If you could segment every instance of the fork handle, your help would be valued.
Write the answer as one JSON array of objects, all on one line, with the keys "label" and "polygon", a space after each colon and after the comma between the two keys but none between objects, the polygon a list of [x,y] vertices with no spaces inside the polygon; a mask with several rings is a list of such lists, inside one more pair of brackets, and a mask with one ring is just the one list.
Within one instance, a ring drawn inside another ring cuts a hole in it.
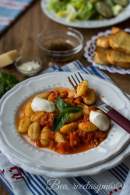
[{"label": "fork handle", "polygon": [[106,113],[114,122],[115,122],[121,127],[124,129],[129,133],[130,133],[130,120],[129,120],[123,116],[117,111],[113,109],[112,109],[110,110]]}]

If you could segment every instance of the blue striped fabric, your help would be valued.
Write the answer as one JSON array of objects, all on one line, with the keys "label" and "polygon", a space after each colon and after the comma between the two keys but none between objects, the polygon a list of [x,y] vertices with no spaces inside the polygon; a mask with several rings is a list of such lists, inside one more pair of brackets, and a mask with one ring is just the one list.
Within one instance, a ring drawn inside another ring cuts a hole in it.
[{"label": "blue striped fabric", "polygon": [[11,194],[9,195],[13,195],[13,190],[11,186],[5,178],[0,175],[0,184],[4,185],[9,193]]},{"label": "blue striped fabric", "polygon": [[[5,184],[7,185],[8,189],[14,193],[14,195],[67,195],[65,194],[72,195],[119,195],[124,184],[130,168],[130,158],[127,164],[125,163],[124,162],[112,169],[103,173],[97,175],[80,177],[66,178],[61,178],[61,179],[45,177],[36,175],[30,174],[20,169],[23,178],[19,181],[15,181],[15,182],[11,179],[8,171],[9,167],[13,166],[6,158],[1,152],[0,155],[0,168],[5,171],[4,173],[0,175],[0,177]],[[66,65],[62,67],[55,65],[52,67],[43,72],[44,73],[48,72],[61,71],[70,71],[68,72],[80,71],[87,74],[92,74],[104,79],[108,80],[112,82],[110,78],[105,74],[96,68],[91,66],[92,67],[85,67],[78,61],[77,61]],[[52,184],[56,184],[57,182],[62,185],[59,186],[67,186],[65,189],[63,188],[60,189],[53,185],[52,187]],[[108,188],[106,187],[102,187],[104,186],[108,186]]]},{"label": "blue striped fabric", "polygon": [[10,26],[13,21],[30,5],[31,2],[32,4],[33,0],[0,0],[0,33],[2,33],[6,28]]}]

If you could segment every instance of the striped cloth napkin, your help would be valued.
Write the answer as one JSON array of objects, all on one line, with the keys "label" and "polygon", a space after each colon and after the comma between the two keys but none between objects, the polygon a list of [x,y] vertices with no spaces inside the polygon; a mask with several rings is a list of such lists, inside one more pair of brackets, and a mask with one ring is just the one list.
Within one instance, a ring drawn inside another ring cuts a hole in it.
[{"label": "striped cloth napkin", "polygon": [[[30,174],[10,163],[6,157],[0,152],[0,176],[1,182],[3,182],[6,186],[11,195],[67,195],[65,194],[72,195],[126,195],[130,195],[130,158],[128,158],[123,162],[119,165],[112,169],[96,175],[90,176],[77,177],[69,178],[52,178]],[[85,67],[78,61],[67,64],[61,68],[55,65],[43,72],[66,71],[72,72],[77,71],[81,71],[87,74],[92,74],[104,79],[111,81],[109,77],[99,70],[93,66],[89,67]]]},{"label": "striped cloth napkin", "polygon": [[0,33],[1,33],[10,26],[12,22],[14,22],[15,19],[24,11],[25,11],[25,10],[30,4],[31,2],[32,4],[33,0],[0,0]]}]

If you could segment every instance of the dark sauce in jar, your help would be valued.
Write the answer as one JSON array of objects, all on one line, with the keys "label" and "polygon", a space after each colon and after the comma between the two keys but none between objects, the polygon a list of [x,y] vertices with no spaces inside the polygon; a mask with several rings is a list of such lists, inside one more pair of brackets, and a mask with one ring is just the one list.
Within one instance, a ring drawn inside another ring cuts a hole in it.
[{"label": "dark sauce in jar", "polygon": [[48,50],[55,51],[59,51],[59,52],[71,50],[74,48],[73,45],[69,44],[71,43],[63,42],[54,42],[49,45],[48,46]]},{"label": "dark sauce in jar", "polygon": [[55,64],[61,65],[61,66],[65,64],[66,63],[79,59],[80,59],[81,52],[75,53],[75,47],[76,47],[72,42],[56,39],[58,40],[48,40],[45,45],[46,51],[42,58],[45,62],[45,64],[47,60],[48,67],[49,66],[53,66]]}]

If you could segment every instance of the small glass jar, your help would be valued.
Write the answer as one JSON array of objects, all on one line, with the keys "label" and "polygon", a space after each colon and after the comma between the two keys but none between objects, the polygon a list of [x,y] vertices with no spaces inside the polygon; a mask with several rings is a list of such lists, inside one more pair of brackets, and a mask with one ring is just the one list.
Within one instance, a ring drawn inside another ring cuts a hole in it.
[{"label": "small glass jar", "polygon": [[33,76],[37,74],[41,71],[42,67],[41,61],[38,59],[29,59],[27,60],[26,58],[26,60],[21,57],[20,57],[16,60],[15,64],[15,68],[16,66],[17,71],[26,76]]},{"label": "small glass jar", "polygon": [[55,29],[57,30],[50,29],[50,32],[45,33],[43,32],[38,35],[37,40],[37,44],[40,50],[40,58],[44,60],[45,61],[44,57],[45,58],[47,59],[47,62],[51,63],[59,63],[57,64],[64,62],[64,63],[68,61],[73,61],[74,59],[78,59],[78,57],[77,57],[81,51],[83,47],[84,40],[83,36],[80,32],[76,30],[71,28],[66,28],[68,29]]}]

